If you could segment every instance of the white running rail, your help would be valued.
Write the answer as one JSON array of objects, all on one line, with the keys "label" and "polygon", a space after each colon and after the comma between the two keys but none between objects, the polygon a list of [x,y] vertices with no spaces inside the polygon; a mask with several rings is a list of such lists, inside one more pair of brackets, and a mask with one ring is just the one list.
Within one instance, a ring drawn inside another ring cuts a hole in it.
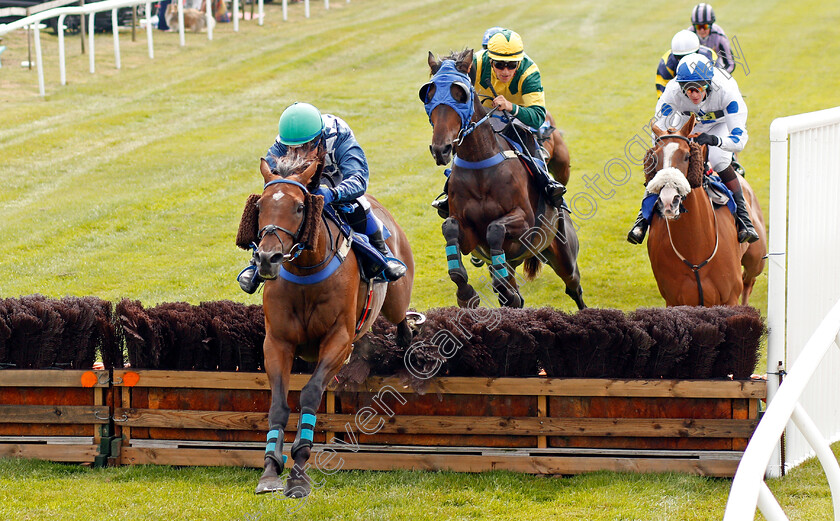
[{"label": "white running rail", "polygon": [[[838,302],[840,298],[840,271],[836,262],[840,255],[840,206],[836,201],[840,188],[840,106],[830,109],[777,119],[770,125],[770,220],[768,310],[768,409],[748,447],[735,478],[725,519],[745,519],[729,512],[735,497],[754,513],[756,503],[769,520],[786,519],[760,476],[776,477],[816,454],[829,474],[837,465],[827,444],[840,439],[840,394],[836,376],[840,371],[840,352],[828,348],[838,333]],[[783,385],[785,399],[780,399],[779,370],[794,366]],[[783,468],[779,439],[785,431],[785,462]],[[840,513],[837,503],[840,492],[833,484],[836,517]],[[744,489],[743,480],[754,480],[753,484]]]},{"label": "white running rail", "polygon": [[[94,30],[94,21],[96,13],[111,11],[115,58],[115,68],[120,69],[121,65],[117,17],[119,8],[130,7],[145,3],[147,16],[146,30],[148,50],[150,58],[154,58],[152,28],[148,22],[148,18],[151,11],[151,0],[105,0],[105,1],[88,4],[84,6],[60,7],[39,12],[8,24],[0,24],[0,36],[20,28],[31,27],[33,31],[36,54],[36,63],[39,85],[39,92],[42,97],[46,95],[45,87],[39,23],[43,20],[56,17],[58,18],[60,80],[62,85],[66,85],[66,76],[64,44],[64,20],[67,15],[88,15],[89,60],[91,73],[95,73]],[[180,45],[185,47],[185,33],[182,2],[176,0],[178,8]],[[212,40],[213,26],[214,22],[211,7],[208,2],[206,13],[208,39]]]},{"label": "white running rail", "polygon": [[739,464],[730,492],[723,521],[741,521],[754,519],[756,505],[769,521],[783,521],[788,519],[776,501],[763,479],[770,457],[789,420],[793,422],[814,449],[826,473],[832,497],[835,521],[840,520],[840,468],[828,442],[803,408],[798,402],[803,391],[818,368],[819,364],[833,345],[840,347],[840,299],[814,333],[776,394],[755,431]]}]

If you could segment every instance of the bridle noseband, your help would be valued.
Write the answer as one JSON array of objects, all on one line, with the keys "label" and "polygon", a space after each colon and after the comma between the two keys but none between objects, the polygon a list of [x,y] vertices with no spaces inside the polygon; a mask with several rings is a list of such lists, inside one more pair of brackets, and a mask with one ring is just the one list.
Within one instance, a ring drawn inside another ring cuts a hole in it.
[{"label": "bridle noseband", "polygon": [[[280,243],[281,247],[281,252],[286,249],[284,243],[277,231],[281,231],[290,236],[294,243],[291,247],[289,253],[283,253],[280,262],[281,264],[295,260],[301,253],[306,246],[300,242],[300,234],[305,220],[305,216],[295,233],[294,233],[283,227],[272,224],[267,225],[260,229],[257,236],[260,243],[266,235],[274,235]],[[264,191],[270,186],[276,184],[288,184],[296,186],[302,190],[306,196],[310,193],[304,185],[296,181],[288,179],[275,179],[264,184]]]}]

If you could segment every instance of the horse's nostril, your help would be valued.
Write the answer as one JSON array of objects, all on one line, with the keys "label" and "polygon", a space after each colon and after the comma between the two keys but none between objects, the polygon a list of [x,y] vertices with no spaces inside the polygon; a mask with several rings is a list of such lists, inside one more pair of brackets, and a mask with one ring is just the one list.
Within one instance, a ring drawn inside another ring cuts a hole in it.
[{"label": "horse's nostril", "polygon": [[283,259],[283,254],[280,252],[274,254],[269,258],[269,262],[273,264],[281,262]]},{"label": "horse's nostril", "polygon": [[443,149],[443,154],[446,155],[450,154],[452,149],[452,145],[451,144],[447,144]]}]

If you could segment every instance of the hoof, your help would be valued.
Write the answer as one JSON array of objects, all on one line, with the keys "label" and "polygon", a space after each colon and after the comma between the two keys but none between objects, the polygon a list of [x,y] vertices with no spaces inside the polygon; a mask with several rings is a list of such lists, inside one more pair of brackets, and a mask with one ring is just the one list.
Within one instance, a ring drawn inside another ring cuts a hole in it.
[{"label": "hoof", "polygon": [[283,481],[279,476],[274,476],[276,477],[263,478],[259,481],[254,494],[261,494],[275,492],[284,490]]},{"label": "hoof", "polygon": [[289,477],[286,483],[286,487],[284,491],[284,496],[291,498],[302,498],[307,496],[310,494],[311,488],[309,481],[307,479],[295,478]]}]

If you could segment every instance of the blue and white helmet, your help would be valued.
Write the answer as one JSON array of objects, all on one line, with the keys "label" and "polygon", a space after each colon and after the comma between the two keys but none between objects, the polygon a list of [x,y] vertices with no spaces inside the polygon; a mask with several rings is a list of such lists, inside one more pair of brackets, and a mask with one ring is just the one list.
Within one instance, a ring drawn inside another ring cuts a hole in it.
[{"label": "blue and white helmet", "polygon": [[504,30],[504,27],[495,26],[497,27],[492,27],[486,30],[483,36],[482,41],[482,48],[487,49],[490,38],[494,35]]},{"label": "blue and white helmet", "polygon": [[692,9],[691,20],[692,25],[714,24],[716,18],[712,6],[706,3],[699,3]]},{"label": "blue and white helmet", "polygon": [[694,84],[709,86],[714,78],[714,66],[708,58],[698,53],[693,53],[682,58],[678,64],[675,79],[679,84],[696,83]]}]

